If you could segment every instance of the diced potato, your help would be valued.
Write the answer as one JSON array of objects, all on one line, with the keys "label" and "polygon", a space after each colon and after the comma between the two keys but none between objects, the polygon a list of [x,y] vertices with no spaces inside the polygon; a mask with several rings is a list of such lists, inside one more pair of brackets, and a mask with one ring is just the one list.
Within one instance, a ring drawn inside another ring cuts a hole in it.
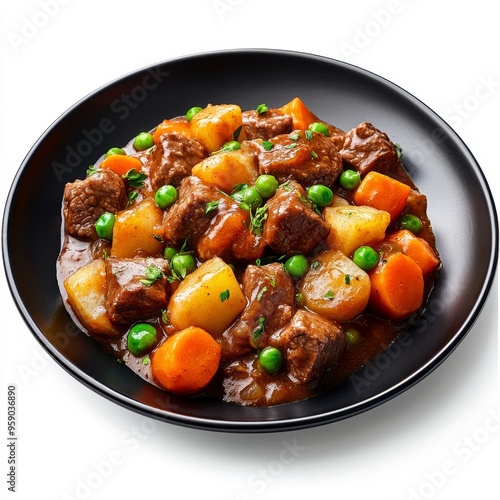
[{"label": "diced potato", "polygon": [[198,177],[206,184],[214,186],[223,191],[229,194],[235,185],[244,183],[249,184],[253,183],[258,175],[258,170],[253,156],[246,154],[240,150],[223,152],[208,157],[193,167],[192,174]]},{"label": "diced potato", "polygon": [[140,252],[147,255],[154,255],[162,251],[163,245],[155,236],[161,234],[161,230],[160,226],[162,222],[163,212],[155,203],[151,198],[146,198],[130,208],[129,208],[118,213],[115,218],[112,241],[111,255],[115,257],[132,257],[136,255]]},{"label": "diced potato", "polygon": [[332,320],[340,322],[351,320],[361,313],[366,307],[370,297],[371,288],[370,279],[367,273],[360,268],[339,250],[326,250],[317,256],[306,275],[301,282],[299,288],[303,295],[304,305],[309,309]]},{"label": "diced potato", "polygon": [[242,113],[241,108],[237,105],[225,104],[219,105],[209,105],[193,117],[190,123],[192,135],[211,153],[220,149],[224,143],[234,140],[234,134],[238,128],[242,126]]},{"label": "diced potato", "polygon": [[105,336],[116,336],[121,334],[111,322],[105,306],[107,285],[106,284],[106,268],[105,261],[101,259],[92,261],[79,269],[64,281],[64,286],[68,296],[68,301],[72,309],[85,328],[90,332]]},{"label": "diced potato", "polygon": [[170,298],[168,310],[169,322],[176,328],[181,330],[191,326],[196,326],[205,330],[217,339],[243,310],[246,304],[246,299],[232,270],[222,259],[216,257],[205,262],[197,269],[183,280]]},{"label": "diced potato", "polygon": [[381,210],[366,206],[358,206],[349,205],[345,206],[326,207],[323,212],[324,219],[331,227],[330,233],[326,240],[329,248],[341,250],[345,255],[350,256],[354,250],[360,246],[383,240],[385,236],[385,232],[391,220],[389,213]]}]

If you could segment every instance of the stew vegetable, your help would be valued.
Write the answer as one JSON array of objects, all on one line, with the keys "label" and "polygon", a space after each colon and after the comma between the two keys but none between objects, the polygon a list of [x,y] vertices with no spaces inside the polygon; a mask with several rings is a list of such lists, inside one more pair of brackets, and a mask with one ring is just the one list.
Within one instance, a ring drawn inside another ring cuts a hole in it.
[{"label": "stew vegetable", "polygon": [[87,177],[65,185],[63,204],[63,242],[57,265],[58,279],[66,307],[81,329],[144,379],[171,393],[192,397],[214,397],[241,405],[268,406],[302,400],[328,391],[387,347],[424,308],[442,266],[427,212],[427,201],[403,167],[400,148],[372,124],[364,121],[347,132],[321,120],[298,97],[276,109],[263,104],[244,112],[236,103],[190,107],[185,116],[166,119],[149,132],[139,132],[127,145],[110,149],[88,169]]}]

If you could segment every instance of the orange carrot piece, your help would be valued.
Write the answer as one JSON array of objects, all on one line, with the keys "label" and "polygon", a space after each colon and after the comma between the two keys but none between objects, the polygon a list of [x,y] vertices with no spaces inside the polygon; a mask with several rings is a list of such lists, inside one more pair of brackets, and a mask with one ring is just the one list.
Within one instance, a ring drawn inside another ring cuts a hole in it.
[{"label": "orange carrot piece", "polygon": [[319,121],[318,117],[311,112],[300,98],[296,97],[291,101],[280,108],[279,109],[284,113],[291,116],[293,121],[293,128],[296,130],[306,130],[312,122],[313,123]]},{"label": "orange carrot piece", "polygon": [[203,329],[191,326],[171,336],[156,349],[151,358],[151,365],[153,377],[160,386],[173,393],[184,395],[194,394],[206,387],[214,376],[218,369],[221,356],[221,347],[213,337]]},{"label": "orange carrot piece", "polygon": [[120,175],[124,175],[132,169],[139,171],[141,170],[143,165],[140,159],[137,157],[125,155],[110,155],[101,162],[101,168],[111,170]]},{"label": "orange carrot piece", "polygon": [[186,137],[192,137],[191,133],[190,124],[185,118],[179,118],[177,119],[167,119],[158,125],[153,133],[153,139],[155,144],[157,144],[159,140],[160,136],[166,133],[176,133],[182,135]]},{"label": "orange carrot piece", "polygon": [[371,292],[369,306],[383,316],[393,320],[403,319],[419,309],[423,303],[424,293],[424,280],[422,271],[415,261],[402,253],[398,252],[390,255],[378,265],[370,275],[371,285]]},{"label": "orange carrot piece", "polygon": [[415,236],[410,230],[400,230],[389,237],[388,239],[398,245],[403,253],[414,260],[419,266],[423,272],[424,278],[430,275],[438,266],[440,262],[439,259],[431,246],[427,241],[422,238]]},{"label": "orange carrot piece", "polygon": [[385,210],[391,215],[391,219],[394,220],[398,217],[404,208],[411,190],[409,186],[388,176],[375,171],[371,171],[364,177],[356,191],[353,198],[355,204],[360,206],[365,205],[381,210]]}]

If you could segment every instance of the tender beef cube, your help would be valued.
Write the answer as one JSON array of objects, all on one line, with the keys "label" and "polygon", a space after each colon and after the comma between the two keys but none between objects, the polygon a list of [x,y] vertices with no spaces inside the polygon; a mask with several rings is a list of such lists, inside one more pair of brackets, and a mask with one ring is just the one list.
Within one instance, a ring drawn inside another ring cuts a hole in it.
[{"label": "tender beef cube", "polygon": [[207,212],[207,206],[209,203],[219,201],[223,194],[215,187],[205,185],[201,180],[194,176],[189,176],[181,182],[178,192],[178,200],[169,210],[166,214],[164,221],[164,234],[166,241],[174,245],[182,244],[189,238],[190,243],[197,240],[208,228],[214,215],[212,211]]},{"label": "tender beef cube", "polygon": [[166,309],[169,297],[169,288],[167,277],[169,270],[168,261],[160,258],[122,258],[108,257],[106,265],[106,271],[107,287],[106,308],[112,322],[116,324],[124,325],[159,314],[161,309]]},{"label": "tender beef cube", "polygon": [[275,194],[268,202],[268,217],[264,227],[263,236],[268,246],[278,254],[291,255],[301,253],[305,254],[313,250],[315,246],[329,234],[330,229],[327,223],[314,211],[311,203],[307,197],[305,191],[300,184],[291,181],[280,186]]},{"label": "tender beef cube", "polygon": [[265,243],[262,237],[250,231],[250,219],[249,212],[243,209],[229,196],[212,186],[208,186],[195,176],[190,176],[183,181],[179,189],[179,199],[167,212],[164,223],[164,236],[166,241],[174,245],[181,245],[187,240],[190,247],[195,250],[200,260],[205,261],[213,257],[218,256],[229,262],[237,260],[254,260],[260,257],[264,251]]},{"label": "tender beef cube", "polygon": [[[279,135],[271,139],[273,147],[268,151],[260,145],[258,149],[259,173],[274,175],[281,184],[289,180],[295,180],[305,187],[315,184],[323,184],[331,187],[342,171],[342,159],[333,141],[319,133],[310,132],[300,131],[294,131],[290,134]],[[258,145],[260,141],[255,141]]]},{"label": "tender beef cube", "polygon": [[242,115],[243,129],[248,140],[259,139],[268,140],[278,135],[291,133],[293,129],[293,122],[292,117],[275,108],[270,108],[265,112],[260,114],[254,110],[243,111]]},{"label": "tender beef cube", "polygon": [[365,176],[369,172],[373,170],[382,173],[387,172],[398,159],[397,151],[387,135],[374,127],[371,123],[363,122],[345,134],[343,147],[340,152],[344,165],[348,168],[357,170],[361,176]]},{"label": "tender beef cube", "polygon": [[339,325],[315,313],[302,310],[298,310],[293,317],[289,325],[284,329],[275,342],[275,346],[281,347],[284,352],[285,364],[289,373],[301,383],[317,385],[326,371],[333,369],[346,346],[345,334]]},{"label": "tender beef cube", "polygon": [[191,138],[175,133],[166,133],[161,136],[158,143],[151,151],[149,162],[150,168],[150,176],[152,188],[156,190],[164,185],[169,184],[177,187],[183,179],[191,174],[192,167],[208,156],[208,154],[202,144],[195,139]]},{"label": "tender beef cube", "polygon": [[115,213],[125,208],[127,204],[127,197],[125,184],[119,175],[109,170],[100,170],[90,175],[85,179],[66,184],[64,191],[64,206],[63,211],[67,234],[83,240],[93,240],[98,238],[95,228],[95,223],[103,213],[108,212]]},{"label": "tender beef cube", "polygon": [[290,321],[295,311],[294,301],[295,297],[295,290],[291,279],[279,262],[261,266],[249,265],[242,276],[242,290],[248,302],[239,319],[223,337],[223,350],[225,358],[239,356],[246,353],[266,346],[268,337],[286,326]]}]

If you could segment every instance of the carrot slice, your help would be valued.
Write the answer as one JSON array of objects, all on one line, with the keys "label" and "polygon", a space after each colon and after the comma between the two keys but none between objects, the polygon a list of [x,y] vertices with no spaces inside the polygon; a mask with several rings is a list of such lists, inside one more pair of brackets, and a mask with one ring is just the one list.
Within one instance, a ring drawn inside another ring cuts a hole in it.
[{"label": "carrot slice", "polygon": [[381,210],[385,210],[391,215],[391,219],[394,220],[398,217],[404,208],[411,190],[409,186],[388,176],[375,171],[371,171],[364,177],[356,191],[353,198],[355,204],[360,206],[365,205]]},{"label": "carrot slice", "polygon": [[186,137],[192,137],[190,127],[190,122],[183,118],[177,119],[167,119],[158,125],[153,133],[153,139],[155,144],[157,144],[159,140],[160,136],[166,133],[176,133],[182,135]]},{"label": "carrot slice", "polygon": [[413,259],[420,267],[425,277],[429,276],[439,265],[439,259],[429,243],[422,238],[415,236],[410,230],[400,230],[389,237],[388,239],[398,245],[404,254]]},{"label": "carrot slice", "polygon": [[402,253],[398,252],[387,256],[370,275],[371,287],[371,292],[369,304],[371,308],[380,314],[392,320],[401,320],[420,308],[424,297],[424,280],[422,271],[415,261]]},{"label": "carrot slice", "polygon": [[311,112],[300,98],[296,97],[286,104],[279,108],[282,112],[291,116],[293,121],[293,128],[296,130],[306,130],[312,122],[313,123],[319,121],[318,117]]},{"label": "carrot slice", "polygon": [[221,348],[215,339],[203,329],[192,326],[178,332],[163,342],[153,354],[151,360],[152,375],[160,386],[173,393],[184,395],[195,394],[207,386],[217,371],[221,356]]},{"label": "carrot slice", "polygon": [[104,169],[108,169],[113,171],[121,176],[125,174],[132,169],[139,171],[141,170],[143,165],[140,159],[136,157],[132,156],[124,155],[110,155],[102,161],[100,166]]}]

